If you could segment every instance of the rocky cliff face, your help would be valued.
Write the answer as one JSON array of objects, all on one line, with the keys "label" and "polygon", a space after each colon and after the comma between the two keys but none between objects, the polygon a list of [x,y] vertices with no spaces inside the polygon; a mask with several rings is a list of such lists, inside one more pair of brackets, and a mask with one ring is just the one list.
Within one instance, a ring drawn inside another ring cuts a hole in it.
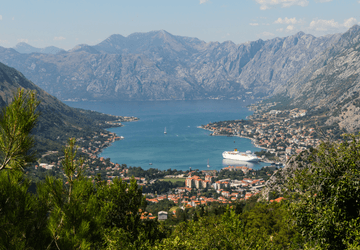
[{"label": "rocky cliff face", "polygon": [[360,26],[354,26],[340,37],[339,41],[331,46],[309,62],[300,72],[290,79],[288,83],[282,87],[278,87],[275,93],[283,97],[289,97],[291,100],[290,105],[305,108],[311,110],[320,110],[318,109],[329,110],[326,114],[328,118],[327,124],[331,125],[335,122],[339,124],[340,128],[344,128],[351,133],[360,129],[360,54]]},{"label": "rocky cliff face", "polygon": [[231,42],[218,43],[214,42],[207,43],[195,38],[175,36],[165,31],[156,31],[145,33],[135,33],[126,37],[119,35],[113,35],[96,46],[80,45],[69,51],[55,54],[44,54],[38,53],[28,54],[20,53],[12,49],[7,49],[0,47],[0,61],[21,71],[24,75],[46,91],[63,100],[73,99],[100,100],[175,100],[221,98],[231,98],[235,99],[261,97],[271,94],[276,87],[284,85],[292,76],[300,71],[308,62],[337,41],[340,35],[333,35],[319,38],[299,32],[295,35],[283,38],[277,38],[265,41],[261,40],[238,45]]}]

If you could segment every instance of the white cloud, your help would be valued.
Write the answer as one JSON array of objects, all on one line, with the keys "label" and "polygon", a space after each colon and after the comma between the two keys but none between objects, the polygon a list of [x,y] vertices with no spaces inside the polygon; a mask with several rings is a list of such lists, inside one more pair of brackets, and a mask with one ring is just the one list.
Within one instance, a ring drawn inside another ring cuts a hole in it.
[{"label": "white cloud", "polygon": [[2,15],[0,15],[0,20],[2,20]]},{"label": "white cloud", "polygon": [[266,32],[261,32],[263,33],[257,35],[260,37],[272,37],[276,35],[270,32],[264,31]]},{"label": "white cloud", "polygon": [[[315,2],[323,3],[327,2],[331,2],[333,0],[316,0]],[[359,0],[359,2],[360,2],[360,1]]]},{"label": "white cloud", "polygon": [[296,20],[295,16],[294,18],[289,18],[285,17],[284,19],[280,18],[279,18],[273,23],[278,24],[295,24],[301,22],[297,20]]},{"label": "white cloud", "polygon": [[61,40],[65,40],[67,38],[60,36],[58,37],[54,37],[53,40],[57,41]]},{"label": "white cloud", "polygon": [[12,17],[12,21],[13,20],[16,18]]},{"label": "white cloud", "polygon": [[200,4],[203,4],[209,1],[210,0],[200,0]]},{"label": "white cloud", "polygon": [[346,18],[342,24],[337,22],[333,19],[329,20],[320,19],[314,20],[310,23],[309,28],[311,30],[318,31],[341,30],[345,28],[349,28],[355,24],[357,23],[357,21],[354,17],[347,19]]},{"label": "white cloud", "polygon": [[8,44],[9,43],[8,40],[0,40],[0,44]]},{"label": "white cloud", "polygon": [[349,28],[356,24],[357,24],[357,20],[356,19],[352,17],[353,18],[351,18],[344,20],[344,24],[343,22],[344,27]]},{"label": "white cloud", "polygon": [[248,25],[253,26],[258,26],[260,24],[256,23],[251,23]]},{"label": "white cloud", "polygon": [[317,20],[314,20],[310,23],[309,28],[313,30],[320,31],[327,31],[328,29],[339,28],[339,23],[334,21],[334,19],[330,20],[326,20],[321,19]]},{"label": "white cloud", "polygon": [[295,27],[293,25],[289,25],[288,27],[287,25],[286,31],[289,32],[295,30]]},{"label": "white cloud", "polygon": [[280,29],[276,29],[276,31],[281,32],[283,32],[284,29],[282,28],[278,28]]},{"label": "white cloud", "polygon": [[28,39],[20,38],[22,39],[17,39],[18,44],[19,42],[23,42],[28,43]]},{"label": "white cloud", "polygon": [[304,7],[308,5],[309,1],[307,0],[255,0],[259,5],[260,3],[260,9],[263,10],[269,9],[274,6],[279,5],[281,5],[281,7],[289,7],[295,5],[301,6]]}]

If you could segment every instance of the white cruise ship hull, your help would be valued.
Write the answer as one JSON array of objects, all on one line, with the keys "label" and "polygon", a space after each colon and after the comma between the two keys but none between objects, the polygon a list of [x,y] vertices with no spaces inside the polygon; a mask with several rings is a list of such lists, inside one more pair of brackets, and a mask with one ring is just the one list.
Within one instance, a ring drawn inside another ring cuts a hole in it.
[{"label": "white cruise ship hull", "polygon": [[259,160],[259,159],[256,155],[242,152],[234,151],[226,151],[222,153],[224,159],[228,159],[241,161],[250,162],[258,162]]}]

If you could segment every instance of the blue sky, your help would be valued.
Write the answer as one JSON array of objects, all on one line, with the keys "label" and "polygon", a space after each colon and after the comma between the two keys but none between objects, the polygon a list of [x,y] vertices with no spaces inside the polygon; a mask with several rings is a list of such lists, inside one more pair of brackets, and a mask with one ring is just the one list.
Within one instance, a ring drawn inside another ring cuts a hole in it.
[{"label": "blue sky", "polygon": [[35,47],[45,47],[51,45],[66,49],[70,49],[79,44],[95,45],[113,34],[120,34],[126,36],[135,32],[145,32],[164,29],[174,35],[196,37],[207,42],[212,41],[222,42],[230,40],[238,44],[259,39],[263,40],[291,35],[301,31],[318,36],[335,33],[344,32],[351,26],[360,22],[360,0],[126,0],[104,0],[100,1],[88,0],[60,0],[12,0],[2,2],[0,6],[0,46],[7,47],[12,47],[21,42],[26,42]]}]

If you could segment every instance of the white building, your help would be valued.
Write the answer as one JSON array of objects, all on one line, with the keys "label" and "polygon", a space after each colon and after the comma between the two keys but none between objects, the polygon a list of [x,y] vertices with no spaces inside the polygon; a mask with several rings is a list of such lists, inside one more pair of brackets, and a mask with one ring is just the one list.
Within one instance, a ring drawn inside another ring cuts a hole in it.
[{"label": "white building", "polygon": [[158,214],[158,220],[166,220],[168,216],[168,213],[164,211],[159,211]]}]

